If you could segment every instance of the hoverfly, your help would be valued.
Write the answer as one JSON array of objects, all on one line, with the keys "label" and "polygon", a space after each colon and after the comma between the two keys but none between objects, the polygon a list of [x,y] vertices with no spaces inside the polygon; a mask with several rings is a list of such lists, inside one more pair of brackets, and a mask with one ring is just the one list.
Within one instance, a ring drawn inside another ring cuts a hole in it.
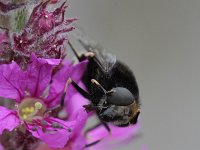
[{"label": "hoverfly", "polygon": [[89,38],[81,33],[76,37],[79,42],[87,52],[86,52],[80,56],[79,55],[73,46],[70,41],[69,44],[73,52],[79,61],[88,60],[88,65],[83,77],[83,81],[88,91],[88,92],[78,86],[72,79],[71,82],[72,84],[77,91],[85,97],[90,100],[91,104],[84,106],[87,111],[95,111],[102,124],[106,127],[108,131],[110,131],[109,127],[106,123],[111,123],[117,126],[121,127],[125,127],[137,123],[137,120],[140,113],[140,104],[139,91],[137,83],[134,75],[132,71],[123,63],[118,60],[115,55],[109,53],[103,52],[101,46],[100,48],[98,44],[91,40],[86,40]]}]

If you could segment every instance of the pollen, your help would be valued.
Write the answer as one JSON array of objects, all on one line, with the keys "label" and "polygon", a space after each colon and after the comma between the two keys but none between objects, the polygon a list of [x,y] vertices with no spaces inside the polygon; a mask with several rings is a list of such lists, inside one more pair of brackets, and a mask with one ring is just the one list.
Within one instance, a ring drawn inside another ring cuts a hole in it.
[{"label": "pollen", "polygon": [[19,105],[18,108],[18,112],[19,116],[23,121],[32,122],[33,119],[35,118],[39,119],[37,118],[42,118],[44,115],[45,110],[46,112],[46,106],[42,101],[42,100],[35,98],[28,97],[23,100],[22,101]]},{"label": "pollen", "polygon": [[24,114],[23,114],[22,118],[25,120],[29,117],[28,116]]},{"label": "pollen", "polygon": [[26,108],[22,108],[21,111],[23,114],[27,114],[32,113],[35,111],[34,107],[24,107]]},{"label": "pollen", "polygon": [[43,106],[42,103],[38,102],[35,103],[35,108],[39,110],[42,109]]}]

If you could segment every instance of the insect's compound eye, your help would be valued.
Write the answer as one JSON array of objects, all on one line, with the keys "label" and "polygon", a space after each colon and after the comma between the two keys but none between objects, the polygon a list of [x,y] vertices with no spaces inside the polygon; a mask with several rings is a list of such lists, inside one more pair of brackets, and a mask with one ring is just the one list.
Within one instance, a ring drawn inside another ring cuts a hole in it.
[{"label": "insect's compound eye", "polygon": [[115,87],[117,88],[114,88],[109,92],[108,93],[107,101],[109,104],[113,104],[119,106],[127,106],[133,103],[134,103],[135,99],[133,95],[128,89],[121,87]]}]

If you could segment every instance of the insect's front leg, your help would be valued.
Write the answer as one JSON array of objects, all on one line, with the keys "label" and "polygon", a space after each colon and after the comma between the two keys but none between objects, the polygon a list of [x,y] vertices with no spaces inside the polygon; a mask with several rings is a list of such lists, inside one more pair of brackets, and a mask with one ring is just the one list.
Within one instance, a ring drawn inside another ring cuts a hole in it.
[{"label": "insect's front leg", "polygon": [[70,78],[69,77],[68,82],[72,84],[72,85],[81,95],[89,100],[91,100],[91,95],[82,88],[75,82]]},{"label": "insect's front leg", "polygon": [[67,81],[64,88],[60,101],[60,104],[55,106],[55,107],[49,108],[43,113],[45,114],[47,114],[52,113],[50,114],[56,117],[59,113],[59,112],[63,110],[65,97],[66,95],[66,91],[68,86],[70,82],[69,81],[71,80],[67,80]]}]

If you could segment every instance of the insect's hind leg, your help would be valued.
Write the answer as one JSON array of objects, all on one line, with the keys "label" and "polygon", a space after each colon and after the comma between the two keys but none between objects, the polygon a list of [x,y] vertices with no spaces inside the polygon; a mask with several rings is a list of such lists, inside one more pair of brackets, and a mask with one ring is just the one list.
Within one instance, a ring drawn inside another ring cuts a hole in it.
[{"label": "insect's hind leg", "polygon": [[91,143],[87,144],[86,144],[82,150],[84,150],[84,149],[95,145],[99,143],[101,140],[98,140]]},{"label": "insect's hind leg", "polygon": [[[94,130],[102,125],[104,126],[109,133],[111,133],[111,131],[109,127],[106,123],[104,124],[101,120],[101,122],[86,130],[85,132],[85,136],[87,136],[87,135],[90,131]],[[85,145],[83,149],[93,146],[97,144],[102,141],[104,137],[100,138],[102,139],[97,140]],[[106,126],[108,127],[105,127]]]},{"label": "insect's hind leg", "polygon": [[[87,136],[87,135],[90,131],[94,130],[103,124],[99,123],[90,128],[85,131],[84,135]],[[96,140],[92,142],[85,145],[83,149],[93,146],[99,143],[99,141],[100,143],[102,139],[98,139],[100,140]]]}]

